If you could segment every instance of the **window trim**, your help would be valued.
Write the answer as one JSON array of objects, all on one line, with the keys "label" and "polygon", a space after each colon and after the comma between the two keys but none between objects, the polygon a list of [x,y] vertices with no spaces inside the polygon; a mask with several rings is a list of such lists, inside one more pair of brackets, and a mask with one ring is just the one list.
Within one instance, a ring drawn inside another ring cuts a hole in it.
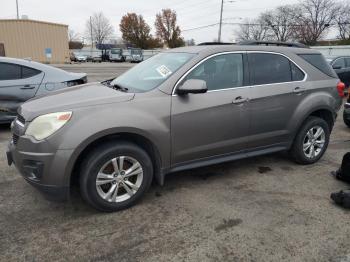
[{"label": "window trim", "polygon": [[[308,74],[292,59],[286,55],[281,53],[276,52],[264,51],[224,51],[226,52],[222,52],[214,54],[213,54],[205,58],[198,62],[192,67],[176,82],[174,87],[172,91],[172,96],[179,96],[176,94],[176,90],[183,79],[195,69],[203,63],[209,59],[220,55],[231,54],[242,54],[243,56],[243,66],[244,64],[244,54],[254,53],[273,54],[282,56],[286,58],[297,67],[304,73],[304,77],[302,80],[292,81],[273,83],[264,84],[256,85],[251,85],[250,80],[248,85],[244,85],[240,87],[235,87],[223,89],[209,90],[208,89],[207,93],[214,92],[230,90],[235,89],[247,88],[263,86],[269,85],[273,85],[287,83],[292,83],[305,82],[308,77]],[[248,63],[248,71],[250,74],[250,68]],[[245,69],[242,70],[245,71]]]}]

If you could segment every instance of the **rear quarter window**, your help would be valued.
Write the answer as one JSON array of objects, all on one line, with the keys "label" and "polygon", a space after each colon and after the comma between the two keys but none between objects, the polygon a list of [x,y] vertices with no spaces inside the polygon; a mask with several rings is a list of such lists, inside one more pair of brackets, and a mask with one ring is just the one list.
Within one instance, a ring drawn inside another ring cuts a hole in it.
[{"label": "rear quarter window", "polygon": [[313,66],[318,69],[325,74],[329,76],[334,78],[338,78],[334,71],[331,67],[326,61],[324,57],[320,54],[299,54],[300,57]]}]

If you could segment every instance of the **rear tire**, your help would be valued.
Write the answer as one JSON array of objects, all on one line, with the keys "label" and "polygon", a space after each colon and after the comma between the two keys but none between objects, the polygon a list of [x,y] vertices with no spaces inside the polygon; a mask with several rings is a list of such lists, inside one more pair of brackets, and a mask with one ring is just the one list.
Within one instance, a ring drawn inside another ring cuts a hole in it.
[{"label": "rear tire", "polygon": [[106,212],[112,212],[128,208],[137,203],[149,188],[153,178],[153,168],[151,159],[145,151],[133,143],[120,141],[122,142],[113,142],[107,143],[95,149],[83,160],[80,176],[80,181],[81,195],[85,201],[98,210]]},{"label": "rear tire", "polygon": [[350,128],[350,120],[348,120],[346,115],[344,111],[343,116],[343,120],[346,126]]},{"label": "rear tire", "polygon": [[330,128],[325,120],[318,117],[310,116],[306,120],[301,127],[294,140],[292,147],[290,151],[291,155],[296,163],[305,165],[312,164],[318,161],[322,157],[326,150],[328,146],[330,134]]}]

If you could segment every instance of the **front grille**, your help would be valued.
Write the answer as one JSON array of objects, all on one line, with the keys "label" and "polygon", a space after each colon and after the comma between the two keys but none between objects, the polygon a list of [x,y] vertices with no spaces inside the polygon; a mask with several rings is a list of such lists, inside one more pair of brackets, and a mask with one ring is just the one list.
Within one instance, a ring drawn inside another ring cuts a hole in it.
[{"label": "front grille", "polygon": [[17,120],[24,125],[25,123],[25,118],[22,116],[18,114],[17,116]]},{"label": "front grille", "polygon": [[18,142],[19,136],[15,134],[12,135],[13,144],[16,145]]}]

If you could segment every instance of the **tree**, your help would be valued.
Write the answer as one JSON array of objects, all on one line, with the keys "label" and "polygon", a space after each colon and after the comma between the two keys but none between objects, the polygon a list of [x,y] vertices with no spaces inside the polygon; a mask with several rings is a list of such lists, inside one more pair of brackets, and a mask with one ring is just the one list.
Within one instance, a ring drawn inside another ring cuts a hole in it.
[{"label": "tree", "polygon": [[302,42],[308,45],[315,45],[320,38],[328,31],[330,24],[334,22],[337,16],[339,9],[339,5],[333,0],[303,0],[300,4],[300,8],[294,9],[296,10],[295,17],[296,17],[295,22],[296,23],[295,30],[295,37]]},{"label": "tree", "polygon": [[68,40],[71,41],[77,41],[79,38],[79,34],[74,31],[75,30],[69,29],[68,34]]},{"label": "tree", "polygon": [[239,29],[235,32],[236,36],[237,41],[253,40],[258,41],[266,40],[269,38],[268,31],[268,27],[265,25],[263,23],[260,19],[248,20],[250,19],[245,19],[242,24],[239,25]]},{"label": "tree", "polygon": [[137,47],[144,49],[161,47],[162,45],[160,40],[151,36],[150,31],[150,27],[145,21],[142,15],[138,15],[135,13],[129,13],[123,16],[119,26],[122,33],[122,37],[125,42]]},{"label": "tree", "polygon": [[337,15],[336,21],[338,29],[338,38],[342,40],[350,40],[350,4],[346,2],[343,2],[341,10]]},{"label": "tree", "polygon": [[114,31],[109,21],[104,15],[102,12],[98,12],[100,13],[94,13],[86,23],[86,33],[89,37],[92,43],[94,42],[97,44],[102,44],[109,38],[110,38]]},{"label": "tree", "polygon": [[155,25],[156,29],[156,35],[165,42],[165,43],[169,48],[173,48],[181,46],[184,46],[185,42],[181,36],[181,32],[180,28],[177,24],[177,17],[176,12],[171,10],[172,9],[163,9],[162,12],[157,14],[156,17]]},{"label": "tree", "polygon": [[185,40],[185,46],[194,46],[195,44],[195,40],[192,38],[193,39]]},{"label": "tree", "polygon": [[280,6],[273,10],[262,13],[260,17],[260,21],[268,27],[275,40],[284,42],[290,40],[294,37],[294,29],[293,25],[296,15],[295,7],[291,5],[283,5],[285,6]]}]

